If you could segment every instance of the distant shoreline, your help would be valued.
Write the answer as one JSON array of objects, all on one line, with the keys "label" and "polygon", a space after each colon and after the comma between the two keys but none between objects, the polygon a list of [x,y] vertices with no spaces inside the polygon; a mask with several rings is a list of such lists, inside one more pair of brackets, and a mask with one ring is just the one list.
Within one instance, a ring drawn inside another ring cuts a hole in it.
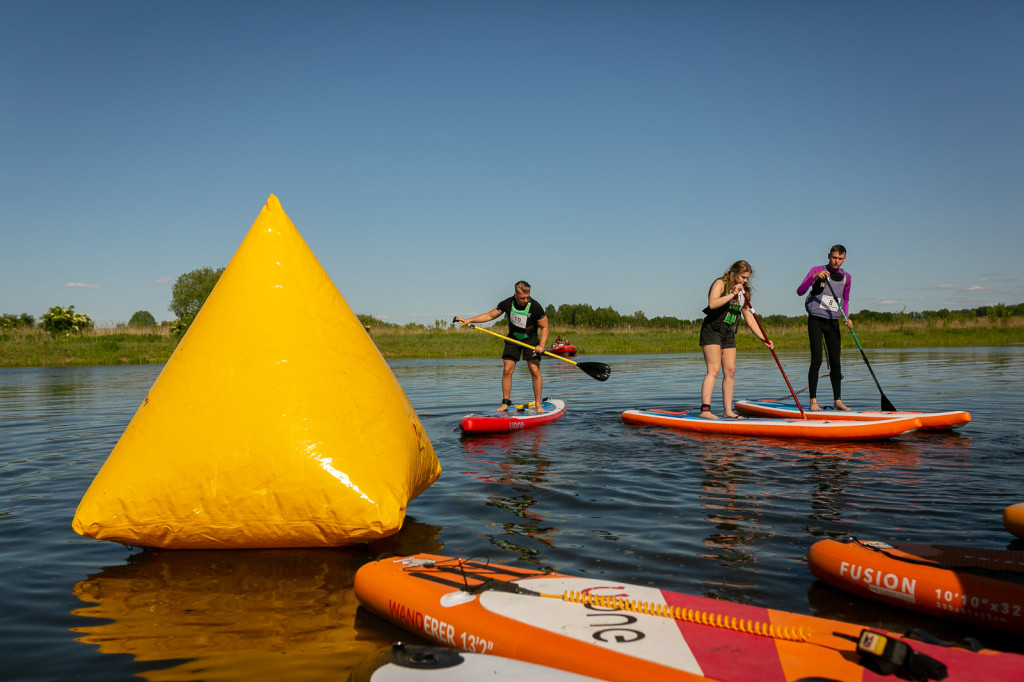
[{"label": "distant shoreline", "polygon": [[[135,330],[94,330],[80,335],[54,338],[39,329],[4,330],[0,335],[0,367],[45,367],[162,364],[170,358],[179,340],[160,328]],[[908,322],[896,324],[855,323],[854,331],[863,348],[926,348],[996,346],[1024,343],[1024,317],[1011,317],[995,320],[980,318],[971,322]],[[368,333],[383,356],[388,359],[413,358],[494,357],[500,348],[501,341],[489,334],[466,328],[436,328],[370,327]],[[682,330],[652,329],[648,328],[603,330],[562,328],[553,331],[549,342],[560,336],[568,339],[578,348],[578,357],[610,355],[699,353],[698,326]],[[766,324],[766,331],[780,351],[805,349],[807,345],[806,329],[801,323],[775,327]],[[739,349],[758,349],[762,344],[742,324],[737,338]],[[843,331],[843,348],[857,348],[853,338]],[[499,323],[493,327],[498,333],[505,333],[505,324]],[[259,330],[253,329],[253,343],[259,343]]]}]

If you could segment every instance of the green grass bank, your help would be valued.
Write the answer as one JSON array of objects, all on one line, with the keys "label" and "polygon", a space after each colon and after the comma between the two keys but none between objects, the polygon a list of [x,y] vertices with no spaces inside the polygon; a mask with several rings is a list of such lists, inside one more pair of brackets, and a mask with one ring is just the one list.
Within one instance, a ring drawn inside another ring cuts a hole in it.
[{"label": "green grass bank", "polygon": [[[79,335],[53,338],[41,329],[13,329],[0,332],[0,367],[42,367],[165,363],[179,341],[165,329],[155,328],[135,330],[94,329]],[[1024,342],[1024,317],[1011,317],[994,320],[983,318],[965,322],[911,321],[899,324],[858,323],[854,317],[856,336],[865,348],[1000,346]],[[492,357],[498,352],[502,340],[482,332],[467,328],[370,327],[369,334],[385,358]],[[582,356],[699,352],[697,325],[680,330],[662,330],[649,328],[598,330],[579,328],[557,328],[551,335],[570,339]],[[778,349],[800,349],[806,346],[806,329],[801,323],[765,328]],[[757,348],[759,341],[741,324],[738,344],[741,349]],[[856,348],[853,338],[844,332],[844,347]],[[493,329],[502,334],[507,327],[500,321]],[[258,344],[259,332],[254,328],[253,341]]]}]

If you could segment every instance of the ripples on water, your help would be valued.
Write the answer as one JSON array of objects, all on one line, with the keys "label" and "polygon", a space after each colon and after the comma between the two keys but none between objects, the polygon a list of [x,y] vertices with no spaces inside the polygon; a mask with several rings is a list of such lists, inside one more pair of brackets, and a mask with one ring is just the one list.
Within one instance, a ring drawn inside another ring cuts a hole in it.
[{"label": "ripples on water", "polygon": [[[69,529],[76,505],[160,371],[159,367],[0,370],[0,550],[5,570],[0,636],[6,645],[5,680],[125,679],[137,674],[149,680],[343,679],[354,662],[396,639],[416,640],[359,608],[350,589],[355,569],[373,555],[422,551],[479,557],[610,578],[904,630],[921,625],[942,636],[979,635],[993,645],[1024,651],[1018,642],[845,596],[812,580],[804,562],[808,547],[823,536],[1019,548],[1001,528],[1001,509],[1021,500],[1023,348],[871,351],[869,356],[886,394],[900,409],[969,409],[974,421],[958,433],[909,435],[884,443],[826,444],[690,436],[662,428],[626,426],[618,415],[629,407],[694,408],[704,367],[700,355],[599,357],[613,366],[612,378],[603,384],[557,359],[544,362],[546,394],[567,400],[569,411],[561,421],[535,431],[465,439],[454,430],[459,416],[500,402],[497,360],[395,361],[391,365],[425,425],[445,470],[441,479],[411,504],[407,525],[396,537],[365,547],[330,550],[224,551],[145,551],[78,537]],[[749,352],[740,354],[736,398],[782,398],[788,392],[770,356]],[[880,395],[856,351],[844,355],[844,400],[861,409],[877,409]],[[807,383],[802,356],[779,354],[796,389]],[[519,369],[513,399],[528,399],[528,374]]]}]

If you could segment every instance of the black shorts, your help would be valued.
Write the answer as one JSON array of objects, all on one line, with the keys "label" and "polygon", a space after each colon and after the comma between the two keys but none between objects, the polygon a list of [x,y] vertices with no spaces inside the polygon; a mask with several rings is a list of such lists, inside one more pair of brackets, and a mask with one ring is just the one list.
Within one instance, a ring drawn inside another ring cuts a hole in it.
[{"label": "black shorts", "polygon": [[702,324],[699,336],[699,343],[701,347],[708,345],[717,345],[724,349],[736,348],[736,324],[727,324],[722,321]]},{"label": "black shorts", "polygon": [[[531,349],[506,341],[501,355],[502,359],[509,359],[516,362],[522,359],[529,361],[532,360],[540,360],[542,356]],[[535,347],[539,344],[539,338],[535,337],[524,340],[523,343],[529,344]]]}]

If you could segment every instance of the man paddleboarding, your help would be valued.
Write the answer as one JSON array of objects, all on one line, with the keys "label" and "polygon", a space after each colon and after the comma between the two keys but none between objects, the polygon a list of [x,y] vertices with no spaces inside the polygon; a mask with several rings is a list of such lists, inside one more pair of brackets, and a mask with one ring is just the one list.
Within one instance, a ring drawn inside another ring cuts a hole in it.
[{"label": "man paddleboarding", "polygon": [[497,411],[507,411],[512,404],[511,397],[512,376],[519,359],[525,359],[531,375],[537,413],[543,412],[543,381],[540,369],[540,360],[545,349],[549,332],[548,320],[543,305],[531,297],[531,285],[522,279],[514,285],[514,295],[501,301],[491,311],[468,318],[455,317],[455,321],[465,325],[491,321],[503,315],[508,315],[509,331],[508,336],[533,347],[533,351],[506,340],[501,357],[503,362],[502,385],[503,400]]}]

